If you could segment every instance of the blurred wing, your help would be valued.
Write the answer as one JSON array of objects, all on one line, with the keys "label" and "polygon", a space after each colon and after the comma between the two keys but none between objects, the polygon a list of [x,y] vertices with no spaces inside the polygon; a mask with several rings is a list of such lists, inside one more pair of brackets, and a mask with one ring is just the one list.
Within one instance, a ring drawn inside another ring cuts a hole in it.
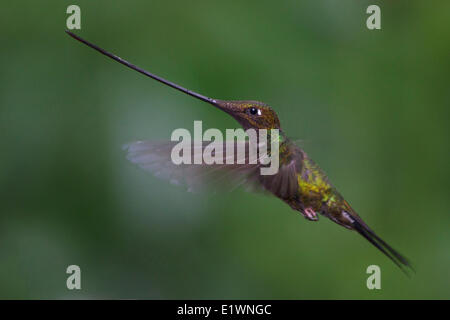
[{"label": "blurred wing", "polygon": [[[230,157],[234,157],[234,163],[237,163],[237,148],[239,148],[239,144],[245,144],[245,159],[239,159],[246,164],[226,164],[227,157],[226,150],[226,141],[223,145],[222,151],[218,150],[214,153],[217,158],[222,158],[223,164],[174,164],[171,158],[172,148],[180,142],[168,142],[138,141],[127,145],[123,148],[128,152],[127,157],[131,162],[135,163],[144,169],[152,173],[159,178],[166,180],[177,185],[185,185],[190,192],[207,192],[230,191],[242,186],[251,191],[263,191],[264,189],[258,179],[260,172],[260,164],[248,164],[248,153],[247,142],[237,142],[233,153]],[[204,149],[208,144],[203,143],[202,145],[198,146],[191,145],[191,159],[193,163],[194,155],[203,154]]]},{"label": "blurred wing", "polygon": [[259,178],[260,183],[263,185],[264,189],[274,194],[282,199],[290,199],[294,198],[298,195],[299,191],[298,178],[297,173],[301,171],[301,157],[299,156],[294,157],[286,163],[281,165],[277,174],[273,175],[260,175]]}]

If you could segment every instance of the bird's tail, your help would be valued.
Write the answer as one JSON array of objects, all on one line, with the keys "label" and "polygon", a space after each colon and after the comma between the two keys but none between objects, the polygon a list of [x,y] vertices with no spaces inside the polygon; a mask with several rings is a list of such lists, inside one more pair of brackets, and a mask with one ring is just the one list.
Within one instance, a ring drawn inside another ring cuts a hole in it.
[{"label": "bird's tail", "polygon": [[363,222],[358,219],[353,219],[352,224],[354,229],[371,243],[388,257],[407,275],[410,275],[408,271],[410,270],[414,271],[409,261],[402,255],[394,249],[378,236]]}]

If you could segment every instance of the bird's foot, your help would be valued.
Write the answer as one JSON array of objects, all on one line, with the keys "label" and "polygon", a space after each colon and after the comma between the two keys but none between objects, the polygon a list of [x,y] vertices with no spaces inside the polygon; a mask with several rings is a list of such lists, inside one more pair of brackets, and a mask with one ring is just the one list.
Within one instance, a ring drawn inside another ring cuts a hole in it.
[{"label": "bird's foot", "polygon": [[311,208],[309,207],[303,210],[303,216],[307,219],[311,221],[317,221],[318,219],[317,213]]}]

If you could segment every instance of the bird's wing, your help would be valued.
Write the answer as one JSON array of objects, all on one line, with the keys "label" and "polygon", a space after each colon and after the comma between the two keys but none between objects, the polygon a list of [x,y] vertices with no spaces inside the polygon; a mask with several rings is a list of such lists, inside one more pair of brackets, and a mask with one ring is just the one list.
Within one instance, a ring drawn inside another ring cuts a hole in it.
[{"label": "bird's wing", "polygon": [[169,181],[174,184],[179,185],[186,186],[189,192],[207,192],[230,191],[242,186],[249,191],[263,191],[263,188],[257,179],[260,173],[260,164],[249,164],[247,151],[245,152],[244,159],[238,159],[246,164],[227,164],[227,159],[231,157],[234,159],[233,163],[237,163],[238,157],[237,149],[241,143],[247,149],[248,142],[237,142],[234,146],[234,150],[233,155],[227,155],[226,148],[227,142],[223,143],[222,151],[218,150],[214,152],[216,158],[222,158],[222,164],[205,164],[202,160],[202,164],[193,164],[194,160],[194,155],[202,155],[205,149],[208,144],[203,143],[198,146],[191,144],[191,164],[183,164],[176,165],[172,160],[171,154],[174,147],[178,142],[136,141],[123,147],[128,152],[127,157],[130,161],[136,164],[160,178]]},{"label": "bird's wing", "polygon": [[[174,184],[186,186],[189,192],[207,192],[230,191],[242,186],[246,191],[268,193],[272,193],[283,199],[292,198],[298,191],[297,172],[299,172],[300,156],[296,156],[286,163],[281,163],[277,175],[261,175],[261,165],[259,161],[255,164],[249,164],[248,147],[248,141],[233,143],[234,149],[233,155],[227,155],[227,142],[224,142],[222,151],[216,149],[215,156],[222,158],[223,164],[174,164],[171,158],[172,149],[178,142],[137,141],[124,146],[128,153],[127,158],[132,162],[162,179],[167,180]],[[198,146],[191,145],[192,160],[194,158],[193,154],[202,154],[208,144],[204,143]],[[241,147],[245,148],[245,154],[239,160],[237,150]],[[234,160],[233,164],[225,164],[230,157]],[[245,164],[235,164],[239,161]]]},{"label": "bird's wing", "polygon": [[293,198],[297,196],[299,191],[298,178],[298,174],[301,169],[301,158],[298,156],[290,158],[286,163],[281,163],[279,169],[278,173],[274,175],[260,175],[258,178],[264,189],[274,194],[282,199],[289,199]]}]

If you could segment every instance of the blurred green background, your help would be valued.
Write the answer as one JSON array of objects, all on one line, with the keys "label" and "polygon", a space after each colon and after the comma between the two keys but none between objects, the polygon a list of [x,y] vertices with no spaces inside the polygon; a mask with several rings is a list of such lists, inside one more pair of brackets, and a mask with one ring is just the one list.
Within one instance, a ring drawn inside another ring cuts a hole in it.
[{"label": "blurred green background", "polygon": [[[233,3],[226,1],[85,1],[18,1],[3,5],[0,14],[1,49],[0,54],[0,298],[135,298],[376,299],[450,299],[449,137],[450,1],[398,1],[266,1]],[[238,191],[220,195],[192,194],[155,178],[127,161],[121,145],[139,139],[169,139],[174,128],[192,128],[194,120],[204,120],[204,127],[235,128],[234,120],[210,106],[164,86],[118,64],[71,39],[64,33],[69,3],[81,6],[81,36],[155,73],[208,96],[224,99],[255,99],[271,104],[277,111],[285,131],[293,137],[303,139],[306,151],[319,163],[344,196],[378,234],[411,259],[417,272],[409,279],[362,237],[323,218],[317,223],[309,222],[276,198]],[[366,8],[370,3],[381,6],[382,30],[372,32],[366,28]],[[73,263],[82,267],[81,291],[66,289],[66,268]],[[382,290],[366,289],[366,268],[373,263],[382,269]]]}]

